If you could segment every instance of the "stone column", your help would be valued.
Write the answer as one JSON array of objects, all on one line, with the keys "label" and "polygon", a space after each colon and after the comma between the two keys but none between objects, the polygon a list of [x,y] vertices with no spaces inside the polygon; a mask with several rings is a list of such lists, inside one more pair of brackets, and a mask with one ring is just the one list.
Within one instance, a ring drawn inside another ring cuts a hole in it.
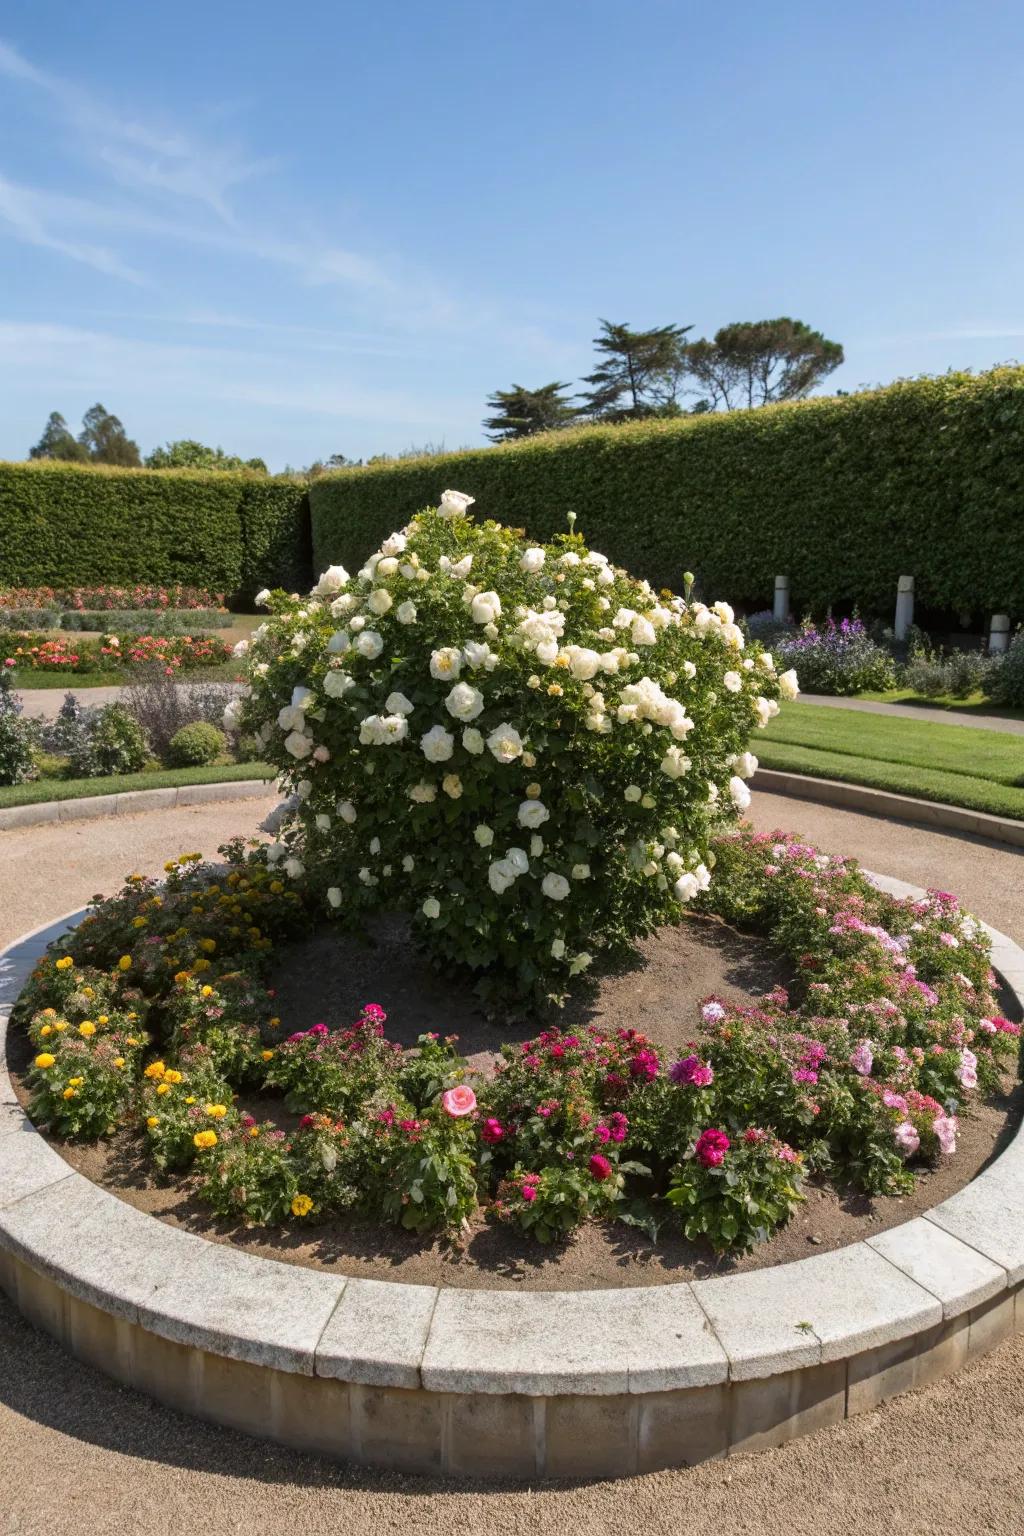
[{"label": "stone column", "polygon": [[989,655],[1000,655],[1005,653],[1009,647],[1010,635],[1010,617],[1005,614],[995,614],[991,619],[988,646]]},{"label": "stone column", "polygon": [[913,622],[914,602],[914,577],[904,575],[899,577],[894,622],[894,636],[897,641],[905,640]]},{"label": "stone column", "polygon": [[789,620],[790,608],[790,585],[788,575],[776,575],[775,580],[773,615],[776,622],[784,623]]}]

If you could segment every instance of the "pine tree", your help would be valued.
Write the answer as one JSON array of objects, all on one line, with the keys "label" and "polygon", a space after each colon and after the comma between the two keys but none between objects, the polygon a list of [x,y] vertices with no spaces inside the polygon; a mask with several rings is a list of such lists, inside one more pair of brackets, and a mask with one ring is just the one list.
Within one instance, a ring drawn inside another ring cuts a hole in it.
[{"label": "pine tree", "polygon": [[614,324],[602,319],[600,333],[593,342],[602,359],[593,372],[583,380],[593,387],[581,396],[583,412],[595,420],[616,422],[677,413],[676,399],[680,380],[680,360],[686,334],[692,327],[669,325],[636,332],[626,324]]},{"label": "pine tree", "polygon": [[560,393],[570,387],[567,383],[553,382],[532,390],[514,384],[510,390],[496,392],[486,401],[493,414],[482,423],[493,441],[511,440],[565,427],[574,421],[579,413]]},{"label": "pine tree", "polygon": [[733,323],[718,330],[712,341],[701,339],[685,346],[685,366],[712,407],[731,410],[802,398],[845,361],[842,346],[802,322],[785,317],[769,320]]}]

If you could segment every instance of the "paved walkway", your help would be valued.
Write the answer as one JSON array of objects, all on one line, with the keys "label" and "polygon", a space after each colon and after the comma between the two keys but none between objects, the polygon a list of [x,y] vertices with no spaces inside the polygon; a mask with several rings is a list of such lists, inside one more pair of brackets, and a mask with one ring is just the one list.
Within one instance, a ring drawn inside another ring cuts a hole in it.
[{"label": "paved walkway", "polygon": [[[955,1377],[776,1450],[615,1483],[507,1488],[410,1478],[326,1463],[179,1416],[74,1361],[0,1297],[0,1533],[27,1536],[174,1536],[202,1532],[372,1536],[401,1531],[423,1536],[507,1536],[526,1529],[534,1536],[618,1536],[641,1529],[648,1536],[757,1536],[779,1529],[791,1536],[930,1536],[947,1530],[967,1536],[1021,1536],[1024,1477],[1024,1337],[1019,1336]],[[210,854],[232,833],[249,833],[265,808],[254,801],[0,833],[0,942],[107,889],[128,869],[157,872],[169,855],[198,848]],[[751,815],[760,828],[790,827],[830,848],[855,854],[879,872],[960,891],[982,916],[1024,941],[1024,894],[1020,855],[989,844],[755,792]]]},{"label": "paved walkway", "polygon": [[[51,720],[56,718],[68,692],[73,692],[83,705],[98,706],[118,702],[128,690],[123,686],[100,686],[96,687],[37,689],[17,690],[17,696],[22,702],[24,716]],[[206,682],[200,677],[191,682],[179,683],[176,687],[187,689],[197,685],[223,689],[227,695],[239,690],[240,684],[218,680]]]},{"label": "paved walkway", "polygon": [[977,729],[985,729],[1003,733],[1024,735],[1024,721],[995,715],[973,713],[905,703],[894,703],[856,698],[801,693],[800,700],[810,704],[906,718]]}]

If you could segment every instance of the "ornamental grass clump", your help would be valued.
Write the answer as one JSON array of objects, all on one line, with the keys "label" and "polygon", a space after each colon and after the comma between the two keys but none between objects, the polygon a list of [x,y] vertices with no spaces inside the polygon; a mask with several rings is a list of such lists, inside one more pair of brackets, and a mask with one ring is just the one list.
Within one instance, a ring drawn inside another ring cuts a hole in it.
[{"label": "ornamental grass clump", "polygon": [[599,955],[673,920],[711,882],[711,837],[722,822],[747,805],[756,760],[747,749],[748,736],[797,691],[793,672],[778,677],[771,654],[745,640],[727,603],[704,606],[632,579],[572,531],[541,546],[518,531],[470,519],[470,497],[445,491],[442,502],[384,541],[355,576],[331,566],[307,599],[261,593],[273,616],[254,634],[249,663],[250,697],[230,704],[225,724],[253,733],[293,793],[290,820],[273,855],[292,878],[304,872],[330,912],[352,923],[372,908],[404,909],[436,965],[470,967],[491,997],[559,995]]}]

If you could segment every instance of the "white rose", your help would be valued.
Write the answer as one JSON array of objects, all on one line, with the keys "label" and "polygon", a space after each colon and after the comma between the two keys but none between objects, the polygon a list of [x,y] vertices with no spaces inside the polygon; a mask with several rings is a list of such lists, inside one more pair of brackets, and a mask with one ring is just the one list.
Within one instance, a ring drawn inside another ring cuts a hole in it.
[{"label": "white rose", "polygon": [[329,750],[326,746],[320,745],[314,748],[313,757],[316,762],[323,764],[330,760],[331,755]]},{"label": "white rose", "polygon": [[691,759],[684,754],[679,747],[673,746],[668,749],[660,764],[661,772],[675,781],[688,772],[691,766]]},{"label": "white rose", "polygon": [[544,840],[536,833],[531,836],[530,845],[530,855],[535,858],[539,858],[544,853]]},{"label": "white rose", "polygon": [[325,648],[327,653],[333,655],[341,654],[350,648],[351,640],[349,632],[344,629],[333,633],[330,637]]},{"label": "white rose", "polygon": [[729,792],[734,805],[739,810],[745,810],[751,802],[751,793],[743,779],[735,775],[729,779]]},{"label": "white rose", "polygon": [[581,952],[574,957],[570,964],[570,976],[575,975],[588,968],[592,962],[592,956],[587,952]]},{"label": "white rose", "polygon": [[488,871],[488,879],[491,889],[497,894],[501,894],[513,885],[516,877],[515,873],[507,859],[491,862]]},{"label": "white rose", "polygon": [[433,897],[429,897],[424,900],[421,908],[423,915],[430,919],[437,919],[440,915],[441,909],[439,901]]},{"label": "white rose", "polygon": [[650,646],[655,644],[657,640],[656,630],[651,622],[642,615],[636,615],[632,621],[631,632],[631,637],[634,645]]},{"label": "white rose", "polygon": [[414,603],[410,600],[405,600],[400,604],[396,610],[396,617],[398,621],[404,625],[410,625],[416,621],[417,615],[417,611]]},{"label": "white rose", "polygon": [[461,798],[463,791],[463,786],[460,776],[456,773],[450,773],[444,777],[442,784],[442,788],[445,794],[454,800]]},{"label": "white rose", "polygon": [[389,714],[408,715],[412,713],[414,707],[410,700],[402,693],[397,691],[391,693],[385,702],[385,708]]},{"label": "white rose", "polygon": [[696,876],[691,872],[685,872],[675,882],[673,888],[676,898],[681,902],[685,903],[693,900],[698,893],[699,888]]},{"label": "white rose", "polygon": [[415,866],[415,861],[412,855],[405,855],[402,860],[402,870],[407,873],[412,872]]},{"label": "white rose", "polygon": [[770,673],[774,671],[775,664],[773,655],[769,652],[762,652],[757,659],[757,665],[766,672]]},{"label": "white rose", "polygon": [[336,909],[340,907],[342,903],[342,893],[339,887],[330,887],[327,892],[327,899],[331,907]]},{"label": "white rose", "polygon": [[751,779],[756,773],[759,765],[757,757],[748,751],[740,755],[736,760],[735,767],[738,775],[744,779]]},{"label": "white rose", "polygon": [[501,614],[502,610],[500,599],[497,593],[493,591],[479,592],[473,597],[470,607],[471,615],[475,622],[485,625],[494,623]]},{"label": "white rose", "polygon": [[375,630],[364,630],[358,636],[355,643],[355,648],[362,657],[372,660],[379,656],[383,648],[383,639]]},{"label": "white rose", "polygon": [[754,706],[757,717],[757,722],[760,729],[766,726],[769,720],[776,716],[779,712],[779,707],[776,701],[767,699],[759,695],[754,701]]},{"label": "white rose", "polygon": [[330,596],[339,592],[349,581],[349,575],[342,565],[331,566],[321,575],[317,584],[312,590],[315,596]]},{"label": "white rose", "polygon": [[367,605],[372,613],[377,616],[381,616],[387,613],[393,605],[392,595],[385,588],[378,588],[371,592],[367,600]]},{"label": "white rose", "polygon": [[439,762],[446,761],[451,758],[454,748],[454,737],[441,725],[436,725],[421,737],[420,742],[421,749],[428,762]]},{"label": "white rose", "polygon": [[246,640],[240,640],[234,646],[231,653],[233,657],[240,658],[244,657],[247,653],[249,648],[249,642]]},{"label": "white rose", "polygon": [[404,552],[407,544],[407,538],[404,533],[395,531],[384,542],[381,547],[382,554],[391,557],[396,556]]},{"label": "white rose", "polygon": [[601,656],[597,651],[584,647],[573,646],[568,649],[567,653],[569,657],[571,674],[576,678],[585,681],[592,679],[601,668]]},{"label": "white rose", "polygon": [[634,784],[627,787],[624,793],[624,797],[627,802],[632,803],[639,802],[642,796],[642,791],[640,787]]},{"label": "white rose", "polygon": [[427,804],[435,801],[437,793],[436,786],[426,781],[421,781],[408,789],[408,797],[417,804]]},{"label": "white rose", "polygon": [[783,698],[789,700],[795,700],[799,693],[799,689],[797,675],[794,669],[790,669],[779,675],[778,681],[780,692]]},{"label": "white rose", "polygon": [[346,593],[335,599],[330,605],[330,612],[333,617],[339,618],[353,610],[358,604],[359,599],[353,594]]},{"label": "white rose", "polygon": [[351,801],[342,801],[337,804],[337,811],[339,816],[345,823],[350,824],[354,823],[357,815],[355,807]]},{"label": "white rose", "polygon": [[474,727],[468,727],[462,733],[462,744],[465,750],[473,755],[479,755],[483,753],[485,746],[484,738],[479,730]]},{"label": "white rose", "polygon": [[271,598],[271,591],[265,588],[256,594],[255,600],[255,606],[262,607],[269,605]]},{"label": "white rose", "polygon": [[443,517],[450,518],[459,515],[465,515],[469,507],[474,504],[475,498],[453,490],[445,490],[442,494],[439,508],[439,512]]},{"label": "white rose", "polygon": [[234,732],[238,727],[243,708],[243,701],[239,698],[233,698],[224,709],[222,720],[224,730],[228,732]]},{"label": "white rose", "polygon": [[493,843],[494,839],[494,834],[492,829],[486,824],[479,824],[474,831],[474,838],[478,845],[482,848],[490,847]]},{"label": "white rose", "polygon": [[524,875],[529,872],[529,861],[525,850],[517,847],[508,847],[505,857],[516,876]]},{"label": "white rose", "polygon": [[568,567],[578,566],[581,562],[581,557],[575,551],[567,551],[560,557],[559,562],[562,565]]},{"label": "white rose", "polygon": [[339,669],[332,669],[327,672],[323,685],[325,693],[332,698],[340,698],[355,685],[355,680],[343,671]]},{"label": "white rose", "polygon": [[445,647],[432,652],[429,667],[430,675],[437,680],[454,682],[460,676],[461,662],[461,653],[457,647]]},{"label": "white rose", "polygon": [[560,938],[557,938],[552,941],[550,951],[553,958],[560,959],[564,957],[566,948],[564,940]]},{"label": "white rose", "polygon": [[510,763],[523,754],[523,741],[518,731],[511,725],[506,722],[496,727],[487,739],[486,745],[496,760],[504,764]]},{"label": "white rose", "polygon": [[285,872],[290,878],[297,879],[303,875],[304,871],[304,866],[301,860],[296,857],[290,857],[285,860],[283,867]]},{"label": "white rose", "polygon": [[331,825],[331,819],[329,815],[325,813],[317,813],[315,820],[317,828],[322,831],[328,831]]},{"label": "white rose", "polygon": [[591,872],[589,864],[581,863],[573,866],[571,873],[574,880],[583,880],[590,878]]},{"label": "white rose", "polygon": [[303,759],[311,754],[313,747],[313,742],[311,738],[300,731],[292,731],[284,740],[285,751],[297,759]]},{"label": "white rose", "polygon": [[534,830],[550,819],[550,813],[540,800],[525,800],[520,805],[518,811],[518,821],[521,826],[530,830]]},{"label": "white rose", "polygon": [[742,679],[740,674],[735,671],[727,671],[723,677],[723,684],[727,691],[734,693],[739,693],[742,688]]},{"label": "white rose", "polygon": [[525,573],[535,574],[543,568],[546,558],[545,550],[538,547],[531,547],[525,550],[520,560],[520,567]]},{"label": "white rose", "polygon": [[553,901],[563,901],[570,891],[570,884],[563,876],[554,872],[549,872],[542,881],[542,893]]},{"label": "white rose", "polygon": [[482,693],[465,682],[459,682],[450,690],[445,702],[447,711],[454,718],[461,721],[469,721],[475,719],[484,709],[484,699]]},{"label": "white rose", "polygon": [[466,664],[475,670],[483,667],[491,671],[499,659],[486,642],[470,641],[464,645],[462,654]]}]

